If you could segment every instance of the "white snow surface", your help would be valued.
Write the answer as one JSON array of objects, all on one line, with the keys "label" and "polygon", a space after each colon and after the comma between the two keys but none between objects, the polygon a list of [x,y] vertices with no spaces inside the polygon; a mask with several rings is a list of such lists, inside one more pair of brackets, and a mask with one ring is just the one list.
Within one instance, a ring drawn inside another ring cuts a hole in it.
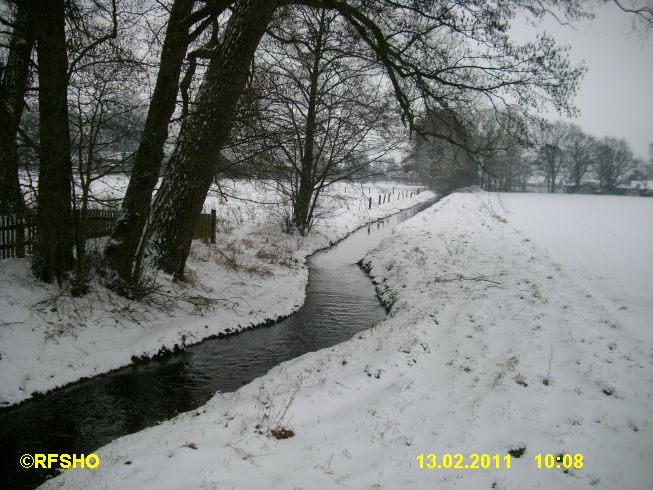
[{"label": "white snow surface", "polygon": [[621,325],[631,330],[629,334],[653,344],[653,199],[644,199],[632,196],[610,196],[563,194],[549,195],[545,194],[537,195],[521,193],[488,193],[486,203],[546,250],[547,255],[555,264],[574,276],[606,309],[616,311]]},{"label": "white snow surface", "polygon": [[[174,489],[189,488],[355,488],[640,489],[651,488],[653,437],[651,425],[653,414],[652,344],[634,334],[638,326],[593,291],[592,279],[559,263],[547,241],[536,238],[542,204],[551,213],[584,213],[582,205],[549,206],[553,201],[533,201],[530,196],[516,197],[525,203],[515,212],[510,199],[503,197],[510,215],[500,213],[488,193],[456,193],[402,224],[367,259],[381,296],[393,305],[389,319],[343,343],[284,363],[236,392],[215,395],[205,406],[148,429],[119,439],[96,451],[102,460],[98,470],[70,470],[45,484],[46,488]],[[525,447],[522,457],[512,457],[510,469],[418,469],[418,454],[462,454],[468,464],[472,453],[501,454]],[[536,454],[583,454],[583,469],[536,469]],[[616,211],[605,216],[605,229],[594,228],[596,243],[602,240],[615,220],[628,219]],[[279,440],[271,435],[275,428],[291,429],[295,436]],[[630,307],[640,297],[624,291],[619,304]],[[638,239],[651,239],[652,227],[641,226]],[[609,278],[610,271],[599,264],[596,269]],[[630,255],[630,260],[642,262],[646,257]],[[614,237],[617,253],[624,244]],[[634,207],[650,205],[641,199]]]},{"label": "white snow surface", "polygon": [[[177,345],[186,346],[221,333],[239,330],[293,313],[303,304],[308,277],[306,256],[340,239],[364,224],[433,198],[434,194],[428,191],[406,197],[419,187],[393,183],[356,185],[340,183],[329,189],[319,210],[321,216],[308,236],[282,234],[282,220],[287,207],[274,186],[268,182],[237,181],[223,184],[227,199],[218,197],[215,188],[205,202],[205,209],[217,209],[219,227],[216,246],[194,240],[187,266],[188,284],[179,283],[162,274],[152,278],[153,293],[141,302],[127,300],[114,294],[93,280],[89,294],[81,298],[73,298],[68,291],[40,283],[32,278],[27,259],[0,260],[0,406],[11,405],[53,388],[131,364],[132,357],[153,356],[163,348],[171,350]],[[98,192],[119,193],[125,190],[126,179],[112,178],[111,182],[105,182]],[[377,194],[391,193],[395,189],[390,201],[378,206]],[[101,250],[103,240],[99,240],[90,246]],[[368,211],[368,194],[375,200]]]}]

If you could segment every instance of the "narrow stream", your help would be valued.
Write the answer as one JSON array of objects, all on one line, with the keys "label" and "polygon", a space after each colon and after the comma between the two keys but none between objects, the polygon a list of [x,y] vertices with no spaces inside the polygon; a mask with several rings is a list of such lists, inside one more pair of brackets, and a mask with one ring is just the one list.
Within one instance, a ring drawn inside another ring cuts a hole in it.
[{"label": "narrow stream", "polygon": [[224,339],[211,339],[191,347],[182,353],[125,368],[56,390],[41,398],[29,401],[19,406],[0,409],[0,481],[3,488],[33,488],[54,472],[48,470],[24,469],[18,464],[21,454],[48,453],[86,454],[123,435],[135,432],[203,404],[218,391],[232,391],[262,375],[279,363],[341,342],[385,318],[385,313],[375,296],[374,287],[355,263],[390,234],[394,226],[430,206],[430,201],[361,228],[334,246],[311,257],[309,283],[305,305],[293,316],[269,328],[257,329]]}]

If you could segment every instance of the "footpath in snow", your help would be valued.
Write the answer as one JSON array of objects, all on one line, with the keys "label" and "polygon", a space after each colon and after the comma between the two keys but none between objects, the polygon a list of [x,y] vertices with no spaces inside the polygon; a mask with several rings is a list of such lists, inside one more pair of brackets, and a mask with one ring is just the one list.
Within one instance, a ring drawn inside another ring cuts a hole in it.
[{"label": "footpath in snow", "polygon": [[[205,406],[149,429],[119,439],[97,451],[102,464],[94,471],[71,470],[45,484],[46,488],[239,488],[494,488],[501,489],[564,488],[645,489],[653,482],[652,450],[653,382],[651,375],[652,345],[630,336],[617,312],[589,294],[584,283],[550,260],[546,250],[510,222],[510,217],[489,205],[488,193],[455,193],[402,225],[364,260],[383,300],[392,307],[390,318],[345,343],[289,361],[236,392],[216,395]],[[472,453],[504,456],[511,451],[511,468],[419,469],[418,455],[433,453],[444,463],[444,454],[462,454],[462,464],[472,464]],[[582,454],[582,468],[537,468],[537,455]]]},{"label": "footpath in snow", "polygon": [[[273,185],[241,181],[224,190],[247,200],[230,199],[226,202],[210,195],[205,207],[218,209],[219,230],[216,246],[194,240],[187,266],[187,284],[175,283],[163,274],[152,279],[152,293],[141,301],[131,301],[115,295],[93,280],[88,296],[76,298],[54,286],[46,285],[32,279],[27,259],[0,260],[0,406],[10,405],[59,386],[125,366],[135,360],[196,343],[210,336],[220,336],[288,316],[303,305],[308,277],[306,257],[336,241],[363,225],[433,198],[434,194],[428,191],[416,193],[418,187],[398,184],[337,184],[318,211],[326,218],[317,222],[310,236],[287,235],[282,232],[284,207]],[[389,202],[378,205],[377,196],[394,191]],[[368,195],[375,201],[369,210]],[[101,248],[101,241],[94,246]]]}]

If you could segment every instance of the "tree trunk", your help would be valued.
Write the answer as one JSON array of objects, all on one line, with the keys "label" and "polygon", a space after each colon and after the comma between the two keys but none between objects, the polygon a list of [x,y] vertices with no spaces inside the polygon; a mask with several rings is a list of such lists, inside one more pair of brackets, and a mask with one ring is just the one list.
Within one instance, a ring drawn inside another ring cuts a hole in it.
[{"label": "tree trunk", "polygon": [[310,83],[303,151],[301,162],[300,183],[296,198],[293,221],[301,235],[305,235],[310,227],[310,221],[309,217],[314,190],[315,144],[317,97],[320,63],[322,55],[322,43],[325,26],[323,22],[325,18],[323,14],[320,19],[320,24],[315,41],[312,65],[310,69],[309,82]]},{"label": "tree trunk", "polygon": [[192,109],[183,121],[175,149],[168,163],[164,177],[154,203],[152,233],[149,245],[156,265],[164,271],[182,278],[192,239],[194,226],[200,214],[206,195],[215,175],[219,150],[228,137],[232,124],[235,108],[244,88],[254,53],[276,9],[276,2],[268,0],[242,0],[237,2],[226,27],[222,41],[211,58]]},{"label": "tree trunk", "polygon": [[581,183],[580,182],[582,177],[579,165],[577,162],[574,162],[573,172],[573,176],[576,189],[577,191]]},{"label": "tree trunk", "polygon": [[128,187],[122,205],[120,214],[105,251],[108,266],[116,272],[124,284],[129,284],[137,279],[134,275],[134,265],[150,210],[150,205],[153,191],[159,177],[164,145],[168,135],[168,126],[175,108],[182,65],[186,54],[189,42],[189,27],[180,22],[191,14],[195,0],[176,0],[173,4],[161,54],[160,65],[141,140],[135,158]]},{"label": "tree trunk", "polygon": [[300,182],[298,191],[295,197],[295,202],[293,216],[293,223],[302,236],[306,235],[309,228],[309,211],[311,204],[313,192],[313,188],[311,180],[311,169],[302,165]]},{"label": "tree trunk", "polygon": [[316,91],[318,78],[315,71],[311,76],[306,128],[303,152],[301,163],[299,186],[295,200],[293,221],[301,235],[305,235],[309,227],[309,212],[314,190],[313,180],[315,128],[316,122]]},{"label": "tree trunk", "polygon": [[71,210],[71,183],[72,171],[68,119],[67,94],[67,57],[65,33],[64,0],[32,0],[29,4],[31,16],[34,21],[37,44],[39,91],[39,134],[40,138],[39,157],[39,171],[37,205],[37,227],[32,266],[35,275],[47,283],[56,278],[59,284],[74,264],[73,253],[73,222]]},{"label": "tree trunk", "polygon": [[24,98],[28,82],[30,60],[34,42],[33,31],[25,1],[16,1],[16,14],[14,20],[14,28],[11,39],[6,63],[4,67],[0,81],[0,213],[13,213],[22,214],[25,206],[20,188],[18,174],[18,160],[16,138],[24,106]]},{"label": "tree trunk", "polygon": [[76,221],[75,243],[76,257],[74,285],[71,289],[72,296],[80,296],[88,293],[87,260],[86,244],[88,227],[88,215],[89,183],[83,183],[81,202],[80,208],[74,210],[74,218]]}]

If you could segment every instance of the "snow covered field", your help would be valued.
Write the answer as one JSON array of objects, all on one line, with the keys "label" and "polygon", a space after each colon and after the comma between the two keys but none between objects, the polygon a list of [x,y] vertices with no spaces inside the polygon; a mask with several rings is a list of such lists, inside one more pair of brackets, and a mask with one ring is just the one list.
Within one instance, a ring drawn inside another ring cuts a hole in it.
[{"label": "snow covered field", "polygon": [[[559,215],[551,220],[582,223],[583,197],[567,205],[553,205],[561,196],[503,196],[505,209],[497,204],[498,198],[481,192],[454,194],[403,224],[365,260],[384,300],[393,306],[389,319],[345,343],[287,362],[234,393],[218,394],[203,407],[152,428],[119,439],[97,451],[102,461],[97,471],[71,470],[45,484],[49,488],[421,488],[574,489],[578,488],[631,489],[651,488],[653,439],[653,345],[639,328],[648,321],[622,313],[636,307],[642,295],[652,303],[651,288],[622,290],[616,310],[609,296],[600,296],[592,274],[599,274],[608,285],[615,270],[623,269],[585,257],[593,272],[583,275],[567,262],[587,252],[570,250],[559,255],[551,243],[537,234],[548,226],[542,214]],[[471,453],[503,456],[512,450],[511,469],[419,469],[417,455],[435,453],[441,463],[445,453],[464,455],[463,464],[471,464]],[[586,239],[599,244],[626,217],[618,209],[602,218],[605,228],[587,226],[582,241],[570,238],[565,246],[573,249]],[[536,454],[582,454],[583,468],[537,468]],[[610,236],[616,255],[627,249],[629,262],[641,263],[651,259],[627,248],[632,235]],[[650,269],[634,267],[636,276],[615,277],[615,281],[631,279],[639,284],[651,284]],[[650,243],[653,226],[640,225],[634,239]],[[639,199],[631,204],[646,223],[649,201]],[[285,432],[293,437],[276,439]]]},{"label": "snow covered field", "polygon": [[[153,292],[142,302],[129,301],[113,294],[94,281],[87,297],[74,298],[57,287],[38,283],[31,276],[27,259],[0,260],[0,406],[17,403],[31,396],[82,378],[99,374],[128,364],[134,359],[198,342],[209,336],[232,332],[291,314],[303,304],[308,276],[305,258],[316,250],[323,248],[364,224],[433,198],[431,191],[399,199],[399,193],[415,191],[417,187],[398,184],[361,185],[337,184],[325,198],[320,212],[324,218],[318,221],[312,234],[306,238],[282,233],[282,222],[287,210],[274,186],[264,182],[237,181],[225,185],[226,201],[214,192],[207,198],[205,207],[218,209],[218,238],[216,246],[194,241],[188,263],[188,284],[179,284],[162,275],[152,279]],[[112,178],[95,191],[105,197],[122,193],[127,180]],[[377,195],[395,191],[389,203],[377,205]],[[374,200],[373,208],[368,210],[368,193]],[[101,248],[101,239],[94,247]]]},{"label": "snow covered field", "polygon": [[546,250],[550,259],[574,277],[607,309],[616,312],[622,326],[631,330],[629,334],[653,344],[653,199],[642,199],[637,197],[557,194],[553,195],[513,194],[488,194],[487,204],[504,215],[509,221]]}]

